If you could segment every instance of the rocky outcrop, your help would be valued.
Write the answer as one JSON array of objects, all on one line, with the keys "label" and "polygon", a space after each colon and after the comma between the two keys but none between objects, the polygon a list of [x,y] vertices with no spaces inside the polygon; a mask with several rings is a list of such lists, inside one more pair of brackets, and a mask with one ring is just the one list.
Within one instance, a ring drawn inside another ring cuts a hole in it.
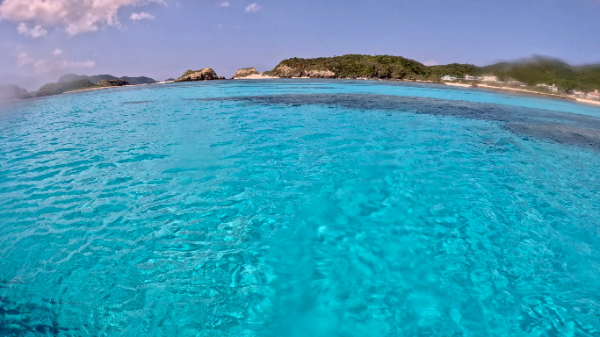
[{"label": "rocky outcrop", "polygon": [[317,78],[335,78],[335,76],[336,76],[334,72],[329,70],[311,70],[303,72],[304,77]]},{"label": "rocky outcrop", "polygon": [[33,96],[26,90],[14,85],[0,85],[0,102],[6,102],[14,100],[27,99]]},{"label": "rocky outcrop", "polygon": [[97,83],[97,85],[102,87],[106,87],[121,86],[128,85],[130,84],[126,81],[122,79],[112,80],[106,79]]},{"label": "rocky outcrop", "polygon": [[71,82],[65,83],[50,83],[43,86],[38,90],[36,96],[39,97],[56,95],[64,93],[64,92],[77,90],[96,87],[92,82],[87,79],[82,79],[84,80],[79,80]]},{"label": "rocky outcrop", "polygon": [[298,77],[321,78],[336,78],[336,74],[332,71],[328,69],[320,70],[295,68],[285,65],[278,65],[275,69],[269,72],[265,72],[265,74],[275,76],[286,78]]},{"label": "rocky outcrop", "polygon": [[176,82],[196,81],[215,80],[219,79],[215,71],[211,68],[205,68],[201,70],[189,70],[176,80]]},{"label": "rocky outcrop", "polygon": [[243,68],[236,71],[232,78],[234,79],[239,78],[243,78],[254,75],[260,75],[260,74],[256,69],[252,67],[247,67],[249,68]]},{"label": "rocky outcrop", "polygon": [[298,77],[302,77],[303,70],[302,69],[294,68],[291,67],[286,65],[278,65],[275,69],[268,73],[268,75],[277,76],[285,78]]}]

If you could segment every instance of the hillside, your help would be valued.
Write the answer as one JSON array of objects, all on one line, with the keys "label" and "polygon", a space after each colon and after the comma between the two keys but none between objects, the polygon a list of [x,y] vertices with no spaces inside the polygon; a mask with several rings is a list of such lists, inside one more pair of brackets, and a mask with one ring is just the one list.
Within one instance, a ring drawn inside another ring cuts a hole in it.
[{"label": "hillside", "polygon": [[448,75],[459,78],[464,78],[465,75],[478,76],[484,75],[482,68],[476,66],[471,64],[463,64],[453,63],[446,65],[437,65],[428,67],[432,73],[432,76],[439,78]]},{"label": "hillside", "polygon": [[531,86],[541,83],[551,84],[555,84],[562,90],[576,89],[586,91],[592,91],[595,89],[600,89],[600,64],[580,66],[572,66],[558,59],[541,56],[532,56],[534,57],[524,59],[514,62],[504,62],[495,64],[480,68],[482,73],[496,75],[501,80],[514,79],[526,83]]},{"label": "hillside", "polygon": [[57,95],[69,91],[91,88],[97,87],[90,80],[86,79],[82,79],[66,83],[49,83],[41,87],[37,92],[36,96],[39,97]]},{"label": "hillside", "polygon": [[57,83],[66,83],[86,79],[95,84],[96,84],[103,80],[116,80],[121,79],[127,82],[131,85],[148,84],[157,83],[154,79],[147,77],[143,76],[139,77],[127,77],[129,76],[118,77],[111,75],[106,74],[89,76],[83,75],[68,74],[60,77]]},{"label": "hillside", "polygon": [[575,89],[588,92],[600,88],[600,64],[580,66],[572,66],[558,59],[540,56],[535,56],[513,62],[504,62],[482,67],[469,64],[454,63],[445,65],[426,66],[417,61],[397,56],[382,55],[376,56],[351,54],[342,56],[307,59],[299,58],[293,58],[281,61],[273,70],[262,73],[266,75],[285,78],[296,77],[329,78],[367,78],[413,80],[419,80],[439,82],[441,77],[447,75],[462,78],[466,75],[478,76],[489,75],[498,76],[499,80],[515,80],[526,83],[531,86],[542,83],[555,84],[563,91]]},{"label": "hillside", "polygon": [[424,80],[433,79],[431,71],[424,65],[416,61],[397,56],[382,55],[378,56],[360,55],[353,54],[341,56],[309,59],[295,58],[285,60],[279,63],[273,70],[263,73],[269,76],[289,77],[346,78],[369,78],[392,79],[419,79]]},{"label": "hillside", "polygon": [[294,58],[285,60],[279,63],[273,70],[262,73],[269,76],[290,77],[366,78],[420,80],[439,82],[442,76],[447,75],[462,77],[467,74],[472,75],[478,75],[483,71],[478,67],[471,64],[461,64],[455,63],[447,65],[426,66],[417,61],[398,56],[381,55],[377,56],[351,54],[329,58],[318,58],[310,59]]}]

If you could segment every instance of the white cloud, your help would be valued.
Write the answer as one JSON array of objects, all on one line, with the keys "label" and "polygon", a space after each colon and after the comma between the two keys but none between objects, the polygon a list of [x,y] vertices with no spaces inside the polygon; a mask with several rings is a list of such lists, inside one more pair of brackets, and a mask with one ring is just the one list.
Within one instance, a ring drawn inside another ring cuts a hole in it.
[{"label": "white cloud", "polygon": [[142,13],[132,13],[130,17],[131,20],[137,21],[146,19],[151,20],[153,20],[155,17],[151,14],[144,12],[140,12]]},{"label": "white cloud", "polygon": [[17,67],[33,67],[36,74],[41,74],[53,71],[62,71],[72,69],[91,68],[95,66],[95,62],[89,60],[85,61],[71,61],[63,59],[50,59],[52,60],[37,59],[31,56],[27,52],[22,52],[18,55],[17,62]]},{"label": "white cloud", "polygon": [[438,63],[434,60],[431,60],[423,62],[423,65],[427,66],[431,66],[438,65]]},{"label": "white cloud", "polygon": [[28,54],[24,52],[23,52],[18,55],[17,63],[18,67],[22,67],[27,65],[35,63],[36,60],[33,58]]},{"label": "white cloud", "polygon": [[222,7],[230,7],[230,3],[226,1],[224,1],[220,3],[219,6]]},{"label": "white cloud", "polygon": [[47,30],[43,29],[40,25],[36,25],[35,27],[29,28],[28,24],[24,22],[21,22],[17,28],[18,33],[22,35],[28,36],[34,38],[42,37],[47,35]]},{"label": "white cloud", "polygon": [[261,9],[261,8],[258,4],[254,3],[253,3],[249,5],[244,9],[248,13],[256,13],[260,11]]},{"label": "white cloud", "polygon": [[102,26],[106,25],[111,26],[119,26],[118,16],[118,12],[121,7],[128,6],[133,7],[151,3],[155,3],[166,4],[165,0],[4,0],[0,5],[0,19],[19,22],[32,21],[37,25],[44,26],[60,26],[64,28],[69,35],[74,35],[98,30]]},{"label": "white cloud", "polygon": [[55,49],[52,54],[52,55],[57,56],[59,56],[63,54],[63,51],[60,49]]}]

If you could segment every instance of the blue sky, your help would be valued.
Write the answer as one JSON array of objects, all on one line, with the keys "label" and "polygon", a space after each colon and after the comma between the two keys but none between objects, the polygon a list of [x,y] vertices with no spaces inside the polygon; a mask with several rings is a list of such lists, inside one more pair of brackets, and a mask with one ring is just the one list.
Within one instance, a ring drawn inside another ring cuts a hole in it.
[{"label": "blue sky", "polygon": [[362,0],[329,1],[239,0],[48,0],[3,0],[0,4],[0,82],[9,82],[34,90],[66,73],[91,74],[109,73],[118,76],[149,76],[159,80],[181,75],[185,70],[212,67],[221,75],[230,77],[238,68],[252,66],[261,71],[272,69],[282,59],[293,57],[311,57],[341,55],[349,53],[370,54],[377,45],[378,54],[400,55],[429,64],[470,63],[481,65],[538,54],[557,57],[573,64],[600,63],[600,0],[495,0],[408,0],[386,1]]}]

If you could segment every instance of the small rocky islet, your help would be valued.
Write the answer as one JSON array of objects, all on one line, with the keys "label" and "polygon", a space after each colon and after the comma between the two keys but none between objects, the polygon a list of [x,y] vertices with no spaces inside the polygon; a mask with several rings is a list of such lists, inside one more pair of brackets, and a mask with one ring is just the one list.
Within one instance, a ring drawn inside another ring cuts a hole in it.
[{"label": "small rocky islet", "polygon": [[204,68],[200,70],[189,70],[185,72],[182,76],[175,80],[175,82],[200,81],[226,79],[223,77],[219,78],[216,73],[212,68]]},{"label": "small rocky islet", "polygon": [[260,75],[260,74],[255,68],[251,67],[247,67],[247,68],[238,69],[233,76],[232,79],[246,78],[246,77],[254,75]]}]

